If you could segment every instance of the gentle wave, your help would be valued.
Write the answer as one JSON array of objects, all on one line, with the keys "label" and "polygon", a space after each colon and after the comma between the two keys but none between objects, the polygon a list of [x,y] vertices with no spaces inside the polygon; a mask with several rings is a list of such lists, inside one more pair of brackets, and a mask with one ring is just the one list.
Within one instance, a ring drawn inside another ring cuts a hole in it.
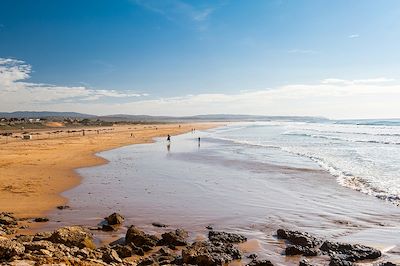
[{"label": "gentle wave", "polygon": [[[295,136],[307,137],[325,139],[330,140],[334,140],[350,142],[359,143],[372,143],[390,145],[400,145],[400,142],[394,141],[374,140],[358,140],[346,138],[330,136],[323,135],[319,135],[303,133],[284,133],[284,135]],[[382,136],[384,135],[379,135]]]},{"label": "gentle wave", "polygon": [[215,139],[225,141],[236,144],[243,145],[254,146],[258,147],[267,148],[279,149],[294,155],[301,156],[309,159],[313,161],[319,165],[323,169],[329,173],[336,178],[338,183],[343,186],[378,198],[395,204],[400,206],[400,195],[392,194],[385,191],[379,188],[374,186],[364,178],[360,176],[357,176],[348,171],[339,168],[332,163],[321,157],[314,154],[309,154],[302,152],[297,151],[292,148],[256,142],[252,141],[233,139],[234,138],[218,137],[214,136],[211,138]]}]

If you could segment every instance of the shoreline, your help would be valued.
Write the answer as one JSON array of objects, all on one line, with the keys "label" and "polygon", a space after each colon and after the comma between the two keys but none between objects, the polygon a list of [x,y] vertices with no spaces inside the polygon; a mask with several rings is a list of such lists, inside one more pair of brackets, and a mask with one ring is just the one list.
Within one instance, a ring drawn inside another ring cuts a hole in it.
[{"label": "shoreline", "polygon": [[[69,200],[60,194],[79,185],[82,179],[75,169],[94,166],[107,163],[106,159],[96,156],[96,153],[109,150],[128,145],[152,142],[153,138],[166,136],[167,134],[176,135],[188,132],[193,128],[201,130],[220,126],[222,123],[196,123],[184,124],[173,123],[175,124],[129,125],[111,127],[114,131],[83,136],[64,136],[46,139],[36,139],[25,141],[15,141],[3,144],[0,150],[0,191],[0,211],[12,212],[18,217],[29,217],[42,216],[46,214],[57,206],[65,205]],[[96,131],[95,127],[90,130]]]}]

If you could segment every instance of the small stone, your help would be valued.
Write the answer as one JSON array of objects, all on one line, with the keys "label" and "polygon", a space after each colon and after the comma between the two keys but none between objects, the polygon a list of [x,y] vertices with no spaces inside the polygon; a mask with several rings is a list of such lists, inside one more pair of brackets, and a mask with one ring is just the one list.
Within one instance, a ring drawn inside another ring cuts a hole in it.
[{"label": "small stone", "polygon": [[61,206],[57,206],[57,209],[61,210],[68,209],[71,207],[67,205],[59,205]]},{"label": "small stone", "polygon": [[168,226],[166,225],[161,223],[155,222],[154,222],[151,224],[155,227],[164,228]]},{"label": "small stone", "polygon": [[253,261],[246,265],[247,266],[273,266],[272,262],[268,260],[253,260]]},{"label": "small stone", "polygon": [[34,222],[47,222],[50,220],[48,218],[44,217],[38,217],[34,219]]},{"label": "small stone", "polygon": [[121,225],[124,221],[124,217],[117,213],[114,213],[112,214],[107,217],[105,217],[106,222],[107,220],[108,225]]}]

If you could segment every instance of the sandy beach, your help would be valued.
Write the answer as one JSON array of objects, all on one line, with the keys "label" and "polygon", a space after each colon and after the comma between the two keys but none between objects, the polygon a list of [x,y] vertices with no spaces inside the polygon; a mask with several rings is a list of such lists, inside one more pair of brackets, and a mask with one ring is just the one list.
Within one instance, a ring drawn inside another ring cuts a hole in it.
[{"label": "sandy beach", "polygon": [[56,136],[46,135],[46,131],[40,131],[41,135],[48,136],[48,138],[27,140],[15,140],[0,144],[0,207],[1,211],[13,212],[17,217],[29,217],[40,216],[59,205],[65,204],[68,200],[60,195],[60,193],[79,184],[81,178],[74,170],[78,168],[97,165],[105,163],[104,159],[97,157],[95,153],[130,144],[151,142],[154,137],[179,134],[190,131],[192,128],[203,129],[214,127],[218,124],[205,123],[199,124],[126,125],[104,128],[89,128],[84,137],[82,133],[70,134],[60,134]]}]

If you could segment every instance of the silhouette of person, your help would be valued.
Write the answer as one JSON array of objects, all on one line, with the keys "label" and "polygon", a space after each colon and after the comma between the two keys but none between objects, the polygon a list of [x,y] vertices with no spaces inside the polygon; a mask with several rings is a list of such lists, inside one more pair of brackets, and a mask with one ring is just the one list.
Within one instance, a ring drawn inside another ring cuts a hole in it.
[{"label": "silhouette of person", "polygon": [[171,140],[171,138],[169,134],[167,136],[167,141],[170,142]]}]

